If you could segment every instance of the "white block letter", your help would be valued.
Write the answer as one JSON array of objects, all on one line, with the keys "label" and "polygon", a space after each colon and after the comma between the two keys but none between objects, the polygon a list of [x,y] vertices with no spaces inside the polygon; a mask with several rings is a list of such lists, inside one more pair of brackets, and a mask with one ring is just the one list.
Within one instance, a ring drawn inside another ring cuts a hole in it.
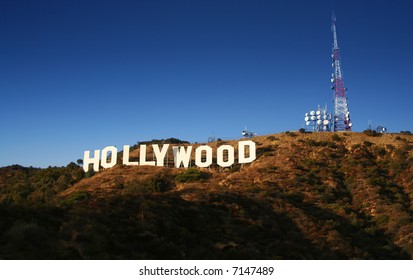
[{"label": "white block letter", "polygon": [[[255,160],[256,158],[256,147],[255,142],[251,141],[252,140],[248,140],[246,141],[240,141],[239,144],[239,160],[238,158],[239,163],[249,163]],[[246,157],[245,147],[248,146],[249,148],[249,155],[250,156]]]},{"label": "white block letter", "polygon": [[[217,150],[217,164],[222,167],[228,167],[234,164],[234,149],[232,146],[228,145],[221,145]],[[226,150],[228,154],[227,161],[224,161],[224,151]]]},{"label": "white block letter", "polygon": [[181,166],[181,162],[186,169],[189,165],[190,157],[192,149],[192,146],[188,146],[187,150],[185,150],[185,147],[173,147],[173,151],[174,157],[175,167],[178,168]]},{"label": "white block letter", "polygon": [[88,172],[89,168],[89,164],[92,164],[93,162],[93,170],[97,172],[99,171],[100,155],[100,150],[95,150],[94,153],[94,157],[92,158],[90,158],[90,151],[85,151],[84,153],[83,168],[85,172]]},{"label": "white block letter", "polygon": [[139,165],[139,162],[131,162],[129,161],[130,147],[129,145],[124,145],[123,150],[123,164],[126,165]]},{"label": "white block letter", "polygon": [[140,165],[149,165],[153,166],[155,165],[155,161],[146,161],[146,145],[140,145]]},{"label": "white block letter", "polygon": [[158,145],[157,144],[153,144],[153,149],[156,159],[156,165],[159,166],[164,166],[164,159],[166,155],[167,151],[169,147],[169,144],[167,144],[163,145],[162,150],[160,150]]},{"label": "white block letter", "polygon": [[[199,167],[209,167],[212,163],[212,148],[208,146],[204,145],[203,146],[199,146],[195,151],[195,164]],[[205,162],[202,162],[202,152],[205,151],[206,155],[206,159]]]},{"label": "white block letter", "polygon": [[[109,147],[105,147],[102,151],[101,162],[102,167],[105,168],[110,168],[116,165],[117,159],[117,148],[113,146],[107,146]],[[110,163],[107,162],[108,154],[111,153]]]}]

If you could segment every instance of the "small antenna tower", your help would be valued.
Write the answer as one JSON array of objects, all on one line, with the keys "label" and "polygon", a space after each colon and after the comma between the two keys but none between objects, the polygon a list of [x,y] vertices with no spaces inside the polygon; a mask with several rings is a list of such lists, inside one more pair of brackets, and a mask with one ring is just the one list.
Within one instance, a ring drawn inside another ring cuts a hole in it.
[{"label": "small antenna tower", "polygon": [[252,131],[248,131],[246,125],[245,128],[242,132],[242,134],[245,138],[249,138],[253,137],[257,135],[256,133]]},{"label": "small antenna tower", "polygon": [[334,69],[331,80],[332,84],[333,84],[331,88],[334,92],[334,131],[351,131],[352,124],[350,120],[350,112],[349,112],[346,94],[347,88],[345,89],[342,75],[340,54],[338,44],[336,28],[336,18],[333,12],[332,19],[333,45],[332,54],[332,66]]},{"label": "small antenna tower", "polygon": [[212,136],[208,137],[208,143],[211,142],[215,142],[216,140],[215,134],[213,131]]}]

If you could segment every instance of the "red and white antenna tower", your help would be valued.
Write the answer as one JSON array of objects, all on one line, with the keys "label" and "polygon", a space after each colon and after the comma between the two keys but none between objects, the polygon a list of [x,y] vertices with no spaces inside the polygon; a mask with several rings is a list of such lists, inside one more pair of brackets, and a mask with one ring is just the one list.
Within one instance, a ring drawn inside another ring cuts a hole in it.
[{"label": "red and white antenna tower", "polygon": [[344,87],[340,63],[341,60],[339,50],[337,38],[336,27],[336,18],[333,12],[332,19],[333,45],[332,53],[331,57],[333,62],[332,65],[334,69],[334,73],[332,75],[331,81],[333,84],[332,89],[334,92],[334,131],[351,131],[352,124],[350,121],[350,113],[348,109],[348,106],[346,94],[347,88]]}]

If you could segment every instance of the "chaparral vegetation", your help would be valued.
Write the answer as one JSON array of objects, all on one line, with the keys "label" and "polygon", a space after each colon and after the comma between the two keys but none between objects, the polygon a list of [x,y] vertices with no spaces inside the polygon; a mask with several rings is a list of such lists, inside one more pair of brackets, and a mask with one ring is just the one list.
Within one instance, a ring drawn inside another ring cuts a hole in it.
[{"label": "chaparral vegetation", "polygon": [[[0,168],[0,258],[5,259],[413,259],[413,136],[409,133],[377,135],[370,133],[298,133],[291,132],[252,138],[256,145],[256,160],[247,164],[235,164],[226,168],[213,164],[207,168],[199,168],[192,164],[187,168],[173,168],[171,154],[170,165],[167,156],[165,166],[123,166],[120,153],[118,157],[119,164],[106,170],[84,172],[80,161],[63,167],[35,168],[16,165]],[[139,144],[130,150],[131,161],[139,155]],[[232,146],[237,141],[226,141]],[[217,146],[223,143],[208,143]]]}]

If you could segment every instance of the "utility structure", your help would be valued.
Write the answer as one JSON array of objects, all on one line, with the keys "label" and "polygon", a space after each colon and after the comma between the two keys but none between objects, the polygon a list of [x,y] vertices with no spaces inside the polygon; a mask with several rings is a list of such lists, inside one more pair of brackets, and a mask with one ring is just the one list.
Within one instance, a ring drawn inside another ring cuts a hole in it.
[{"label": "utility structure", "polygon": [[246,125],[245,128],[242,132],[242,134],[245,138],[249,138],[253,137],[257,135],[258,134],[252,131],[248,131]]},{"label": "utility structure", "polygon": [[331,88],[334,92],[334,122],[333,131],[351,131],[352,127],[352,124],[350,120],[350,113],[348,108],[348,104],[346,94],[347,88],[344,87],[344,85],[341,68],[341,63],[340,52],[338,44],[336,28],[336,18],[333,12],[332,19],[333,45],[332,54],[332,66],[334,69],[331,80],[332,84]]},{"label": "utility structure", "polygon": [[332,114],[329,114],[326,107],[322,110],[319,105],[317,109],[318,110],[309,111],[311,112],[305,114],[305,118],[304,118],[306,126],[311,128],[310,129],[314,132],[326,132],[331,131],[332,123]]}]

